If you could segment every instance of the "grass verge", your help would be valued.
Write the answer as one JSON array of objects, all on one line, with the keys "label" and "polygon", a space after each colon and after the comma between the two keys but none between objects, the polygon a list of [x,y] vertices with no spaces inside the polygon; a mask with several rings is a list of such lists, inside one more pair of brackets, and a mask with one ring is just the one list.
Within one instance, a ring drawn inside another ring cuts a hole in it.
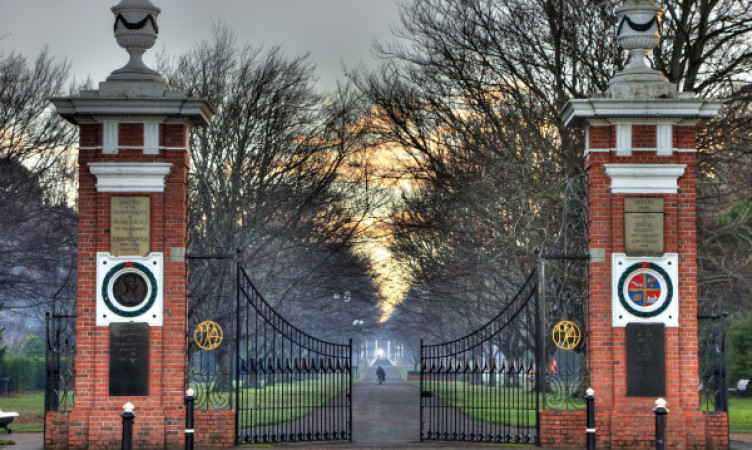
[{"label": "grass verge", "polygon": [[15,418],[9,427],[15,432],[42,432],[44,420],[44,391],[33,391],[31,392],[16,392],[0,397],[0,409],[7,412],[15,412],[19,413],[19,417]]}]

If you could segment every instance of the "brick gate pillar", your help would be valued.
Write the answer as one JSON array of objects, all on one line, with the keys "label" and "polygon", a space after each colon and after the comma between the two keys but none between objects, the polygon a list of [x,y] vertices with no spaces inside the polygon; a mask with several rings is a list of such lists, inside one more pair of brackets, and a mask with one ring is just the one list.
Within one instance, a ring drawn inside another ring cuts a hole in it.
[{"label": "brick gate pillar", "polygon": [[113,72],[96,90],[80,92],[77,96],[52,99],[58,113],[79,128],[79,205],[75,407],[68,417],[68,442],[58,434],[48,447],[102,449],[120,447],[122,407],[127,401],[135,405],[134,448],[178,448],[184,437],[184,399],[187,336],[186,273],[188,144],[190,127],[207,125],[214,109],[203,99],[186,98],[182,93],[168,91],[161,76],[144,65],[140,55],[154,44],[158,34],[157,17],[160,11],[147,0],[124,0],[111,9],[115,15],[115,38],[132,57],[126,66]]},{"label": "brick gate pillar", "polygon": [[668,444],[677,448],[706,448],[706,418],[699,409],[698,380],[696,208],[697,153],[695,137],[697,123],[717,115],[720,102],[698,98],[692,93],[679,93],[676,86],[646,64],[644,55],[660,41],[660,20],[663,11],[651,0],[628,0],[617,10],[618,40],[631,54],[631,65],[612,79],[606,92],[590,99],[569,101],[561,115],[565,125],[584,127],[586,132],[585,165],[589,181],[589,245],[590,249],[588,327],[591,386],[595,389],[598,448],[652,448],[654,436],[653,402],[661,396],[668,401]]}]

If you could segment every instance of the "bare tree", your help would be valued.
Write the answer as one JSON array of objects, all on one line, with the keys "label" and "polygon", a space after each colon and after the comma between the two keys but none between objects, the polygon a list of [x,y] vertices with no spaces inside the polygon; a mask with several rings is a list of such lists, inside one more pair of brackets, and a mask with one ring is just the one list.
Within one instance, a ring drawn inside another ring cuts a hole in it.
[{"label": "bare tree", "polygon": [[[433,305],[474,305],[479,317],[485,315],[506,298],[529,263],[532,247],[553,248],[559,234],[567,181],[582,174],[581,134],[563,129],[557,117],[568,99],[587,97],[605,89],[614,73],[624,67],[624,54],[616,44],[614,11],[621,1],[514,0],[500,3],[488,0],[417,0],[405,5],[396,35],[402,43],[378,49],[385,62],[378,72],[359,76],[357,84],[374,105],[374,134],[402,150],[402,176],[414,181],[395,206],[393,248],[409,268],[415,284],[427,293]],[[735,0],[705,1],[666,1],[666,38],[653,55],[657,66],[685,91],[734,98],[737,106],[722,117],[723,131],[711,126],[700,142],[702,152],[701,193],[714,195],[713,208],[701,209],[711,219],[727,209],[730,199],[744,197],[750,186],[732,167],[730,158],[748,158],[749,151],[735,144],[749,135],[748,82],[752,12],[749,3]],[[584,223],[584,210],[579,211],[579,220]]]},{"label": "bare tree", "polygon": [[40,306],[49,307],[51,302],[73,301],[76,282],[76,218],[71,204],[75,199],[72,189],[75,173],[72,148],[76,139],[76,129],[57,116],[48,101],[49,97],[63,94],[68,87],[68,63],[55,61],[44,51],[31,63],[18,54],[0,55],[0,212],[0,249],[4,255],[0,263],[0,301],[7,308],[41,317]]},{"label": "bare tree", "polygon": [[[240,248],[242,263],[265,298],[276,307],[285,308],[331,300],[332,289],[359,289],[340,271],[330,271],[332,260],[352,260],[354,239],[370,207],[368,196],[363,193],[369,170],[361,165],[363,140],[362,102],[356,92],[344,85],[327,98],[314,89],[314,69],[307,55],[287,57],[279,46],[265,49],[239,45],[233,33],[225,27],[217,26],[212,41],[200,42],[189,52],[174,59],[163,57],[161,67],[171,86],[189,95],[207,98],[218,110],[209,127],[191,132],[190,235],[192,253],[233,253]],[[361,271],[357,281],[371,297],[374,291],[363,265],[356,265]],[[215,282],[206,279],[207,294],[218,287]]]}]

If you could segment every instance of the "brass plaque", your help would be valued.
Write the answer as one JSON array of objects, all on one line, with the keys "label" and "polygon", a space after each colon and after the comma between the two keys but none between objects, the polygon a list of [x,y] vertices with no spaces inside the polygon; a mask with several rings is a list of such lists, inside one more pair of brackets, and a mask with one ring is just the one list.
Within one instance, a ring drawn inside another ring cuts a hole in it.
[{"label": "brass plaque", "polygon": [[664,213],[664,198],[630,197],[624,198],[625,213]]},{"label": "brass plaque", "polygon": [[133,197],[129,196],[112,196],[111,200],[110,223],[110,253],[114,256],[147,256],[150,251],[150,198],[146,196]]},{"label": "brass plaque", "polygon": [[664,229],[663,198],[625,198],[624,230],[625,244],[625,251],[628,256],[652,256],[656,257],[664,255]]}]

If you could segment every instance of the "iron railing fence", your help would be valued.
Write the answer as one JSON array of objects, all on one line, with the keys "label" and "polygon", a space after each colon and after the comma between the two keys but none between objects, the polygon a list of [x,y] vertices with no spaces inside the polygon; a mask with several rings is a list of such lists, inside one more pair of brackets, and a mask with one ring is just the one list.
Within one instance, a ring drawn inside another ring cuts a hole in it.
[{"label": "iron railing fence", "polygon": [[237,282],[237,325],[235,380],[236,436],[237,443],[277,443],[315,441],[352,440],[352,341],[340,344],[318,339],[300,330],[275,311],[254,286],[246,272],[239,266]]},{"label": "iron railing fence", "polygon": [[45,372],[46,376],[45,383],[44,408],[45,412],[52,411],[71,411],[75,404],[75,364],[76,342],[76,316],[72,314],[62,314],[54,312],[46,314],[45,365]]},{"label": "iron railing fence", "polygon": [[538,444],[538,416],[541,381],[537,374],[541,359],[539,351],[541,338],[540,309],[538,294],[538,273],[534,267],[520,289],[499,314],[478,330],[457,340],[433,345],[421,343],[420,362],[420,437],[421,441],[466,441],[514,444]]},{"label": "iron railing fence", "polygon": [[699,340],[698,351],[700,378],[698,391],[700,398],[700,406],[703,411],[728,412],[728,387],[726,348],[728,325],[728,314],[724,313],[716,315],[698,315],[698,336]]},{"label": "iron railing fence", "polygon": [[542,383],[543,409],[550,410],[576,410],[585,408],[585,392],[589,385],[589,375],[587,354],[588,346],[587,338],[588,272],[589,255],[542,255],[539,264],[540,282],[539,286],[542,306],[543,335],[541,352],[543,356],[543,364],[541,368],[543,375]]},{"label": "iron railing fence", "polygon": [[199,410],[229,410],[233,408],[234,394],[233,378],[234,372],[234,343],[236,279],[236,254],[187,254],[189,281],[188,324],[188,360],[186,376],[186,385],[194,390],[194,409]]}]

